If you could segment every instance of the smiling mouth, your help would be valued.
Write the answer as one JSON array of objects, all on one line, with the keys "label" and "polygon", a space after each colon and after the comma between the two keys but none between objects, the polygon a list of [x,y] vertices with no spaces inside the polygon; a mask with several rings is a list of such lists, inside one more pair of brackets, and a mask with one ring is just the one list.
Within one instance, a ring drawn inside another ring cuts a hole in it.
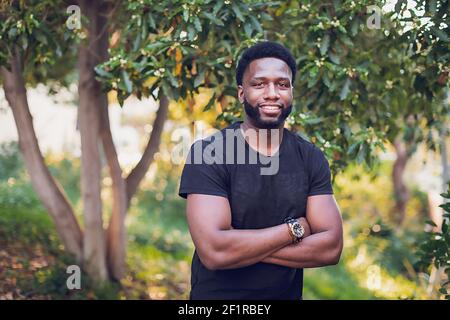
[{"label": "smiling mouth", "polygon": [[281,106],[277,105],[264,105],[259,107],[262,111],[262,112],[268,115],[277,115],[280,111],[282,108]]},{"label": "smiling mouth", "polygon": [[281,109],[281,106],[272,104],[266,104],[262,106],[259,107],[265,111],[277,111]]},{"label": "smiling mouth", "polygon": [[282,108],[280,105],[263,105],[258,107],[265,110],[270,110],[270,111],[274,110],[278,110]]}]

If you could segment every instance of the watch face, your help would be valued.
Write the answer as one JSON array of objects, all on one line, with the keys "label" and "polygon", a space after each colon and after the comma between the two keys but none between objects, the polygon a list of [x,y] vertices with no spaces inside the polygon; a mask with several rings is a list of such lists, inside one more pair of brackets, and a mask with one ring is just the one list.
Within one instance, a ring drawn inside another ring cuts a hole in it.
[{"label": "watch face", "polygon": [[303,237],[304,233],[304,228],[299,223],[295,223],[293,226],[293,231],[295,236],[300,238]]}]

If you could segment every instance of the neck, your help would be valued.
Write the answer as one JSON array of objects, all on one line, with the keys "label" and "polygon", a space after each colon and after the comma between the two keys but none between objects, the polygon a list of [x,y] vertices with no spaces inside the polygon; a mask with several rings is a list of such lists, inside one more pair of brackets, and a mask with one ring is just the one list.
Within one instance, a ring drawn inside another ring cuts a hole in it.
[{"label": "neck", "polygon": [[[259,151],[267,151],[268,154],[272,154],[272,149],[274,154],[281,144],[283,136],[284,126],[284,121],[276,128],[270,129],[260,128],[255,125],[248,117],[246,117],[241,125],[241,128],[246,138],[246,134],[247,130],[254,130],[256,133],[256,139],[257,137],[256,145],[253,144],[255,143],[246,139],[248,143]],[[265,134],[265,143],[260,143],[259,139],[262,135],[263,138]],[[274,134],[273,141],[272,140],[272,133]]]}]

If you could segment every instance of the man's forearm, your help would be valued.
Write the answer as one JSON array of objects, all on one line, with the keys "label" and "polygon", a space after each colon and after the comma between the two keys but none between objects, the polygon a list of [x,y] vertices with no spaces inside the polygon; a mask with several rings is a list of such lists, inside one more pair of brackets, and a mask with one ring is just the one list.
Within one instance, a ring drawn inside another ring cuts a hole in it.
[{"label": "man's forearm", "polygon": [[261,261],[265,258],[291,243],[292,240],[290,236],[286,224],[273,227],[255,230],[241,230],[235,229],[219,231],[218,237],[221,241],[218,241],[219,245],[216,244],[216,252],[213,261],[209,266],[214,269],[232,269],[247,266]]},{"label": "man's forearm", "polygon": [[286,246],[276,251],[262,261],[263,262],[276,264],[296,268],[310,268],[336,264],[339,260],[342,249],[342,239],[333,232],[331,231],[325,231],[311,235],[303,239],[299,244]]}]

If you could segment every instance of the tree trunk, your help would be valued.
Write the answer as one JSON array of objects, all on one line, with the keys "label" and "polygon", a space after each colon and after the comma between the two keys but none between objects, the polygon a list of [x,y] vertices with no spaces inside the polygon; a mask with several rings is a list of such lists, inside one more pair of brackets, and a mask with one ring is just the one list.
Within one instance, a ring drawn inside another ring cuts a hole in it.
[{"label": "tree trunk", "polygon": [[104,1],[80,1],[82,14],[88,18],[88,42],[80,45],[78,58],[79,80],[79,125],[81,141],[81,180],[85,222],[83,257],[85,269],[95,282],[99,282],[107,280],[109,276],[106,261],[106,242],[102,216],[101,185],[101,167],[99,145],[100,139],[100,116],[104,97],[102,92],[100,83],[96,81],[94,67],[103,61],[107,55],[108,41],[107,18],[108,4]]},{"label": "tree trunk", "polygon": [[102,93],[103,97],[103,102],[101,108],[101,136],[104,150],[112,180],[112,187],[113,203],[112,212],[107,233],[107,260],[109,272],[111,277],[116,280],[123,278],[125,271],[126,245],[126,235],[125,220],[127,209],[127,204],[126,183],[122,176],[122,171],[118,159],[117,152],[114,145],[110,128],[108,109],[108,103],[106,94]]},{"label": "tree trunk", "polygon": [[141,181],[145,175],[153,159],[154,154],[158,151],[162,133],[165,121],[167,117],[168,111],[169,99],[165,95],[161,93],[160,98],[159,108],[157,112],[156,117],[153,124],[153,127],[149,141],[142,156],[142,157],[138,163],[133,169],[128,176],[126,180],[127,198],[127,206],[128,208],[132,197],[135,193]]},{"label": "tree trunk", "polygon": [[395,148],[397,156],[393,168],[392,174],[394,190],[395,198],[396,202],[394,210],[393,209],[394,221],[398,224],[396,225],[401,225],[405,217],[406,205],[409,198],[409,193],[403,181],[403,174],[409,157],[405,143],[401,139],[397,138],[393,144]]},{"label": "tree trunk", "polygon": [[19,143],[31,181],[33,187],[52,218],[59,236],[67,251],[75,256],[77,262],[80,263],[82,258],[82,233],[71,206],[61,187],[56,182],[51,175],[43,159],[34,130],[32,117],[29,110],[25,85],[24,81],[19,57],[17,53],[11,59],[11,72],[5,68],[1,68],[1,73],[4,80],[3,85],[6,98],[12,110],[18,133],[19,139]]}]

